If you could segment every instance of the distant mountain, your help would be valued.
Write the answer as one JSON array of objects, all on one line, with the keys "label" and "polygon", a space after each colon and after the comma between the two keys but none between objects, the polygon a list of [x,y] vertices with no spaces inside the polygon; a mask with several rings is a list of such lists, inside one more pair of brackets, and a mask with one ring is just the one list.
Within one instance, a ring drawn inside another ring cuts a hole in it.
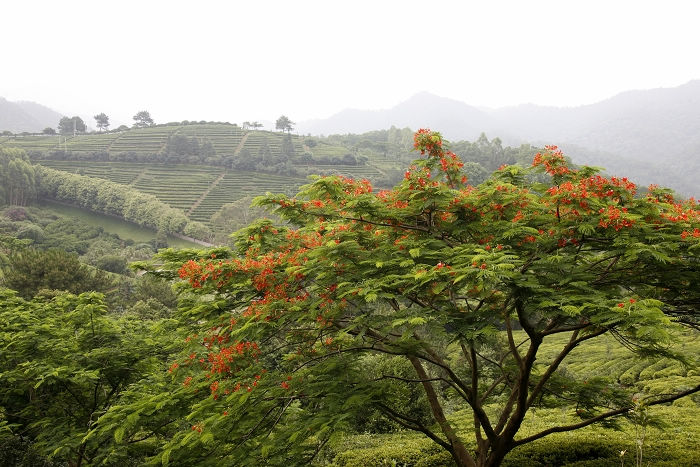
[{"label": "distant mountain", "polygon": [[590,105],[568,108],[543,107],[528,105],[495,110],[490,114],[504,128],[514,129],[523,139],[554,140],[576,144],[592,149],[607,151],[653,163],[664,163],[671,159],[684,158],[700,149],[700,79],[678,87],[625,92],[603,101]]},{"label": "distant mountain", "polygon": [[439,130],[450,140],[475,140],[482,131],[492,138],[499,137],[505,144],[516,145],[526,142],[539,145],[554,144],[559,146],[578,163],[601,165],[611,173],[635,176],[640,183],[658,183],[670,186],[684,194],[700,195],[700,83],[698,79],[678,87],[624,92],[601,102],[578,107],[560,108],[529,104],[492,110],[479,109],[462,102],[425,93],[421,93],[390,109],[375,111],[346,110],[327,119],[299,123],[298,128],[301,133],[323,134],[342,133],[355,133],[388,128],[392,125],[415,129],[426,127]]},{"label": "distant mountain", "polygon": [[24,101],[12,102],[0,97],[0,131],[10,130],[14,133],[23,132],[40,132],[47,127],[56,128],[63,115],[45,106],[32,102]]},{"label": "distant mountain", "polygon": [[604,166],[612,173],[628,175],[645,184],[654,182],[669,186],[683,193],[696,196],[700,194],[700,87],[700,80],[695,80],[678,87],[624,92],[606,100],[591,105],[569,108],[542,107],[530,105],[498,109],[490,114],[502,127],[519,135],[521,141],[559,145],[578,162]]},{"label": "distant mountain", "polygon": [[395,126],[400,128],[407,127],[414,129],[425,128],[439,129],[447,138],[476,139],[483,132],[492,133],[498,129],[497,124],[488,113],[459,101],[434,95],[423,91],[390,109],[373,111],[350,109],[344,110],[326,119],[302,122],[297,125],[298,132],[302,134],[309,133],[313,134],[364,133],[370,131],[389,128]]}]

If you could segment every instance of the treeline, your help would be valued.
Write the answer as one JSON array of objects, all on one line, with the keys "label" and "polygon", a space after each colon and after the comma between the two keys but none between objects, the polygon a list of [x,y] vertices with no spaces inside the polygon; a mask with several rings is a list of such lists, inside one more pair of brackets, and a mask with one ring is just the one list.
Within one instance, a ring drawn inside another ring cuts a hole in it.
[{"label": "treeline", "polygon": [[[465,164],[464,169],[471,185],[477,185],[486,180],[491,173],[503,165],[512,165],[516,164],[527,166],[531,164],[533,157],[540,149],[529,144],[523,144],[518,147],[504,147],[500,138],[489,139],[483,132],[475,142],[465,141],[449,142],[449,149],[458,154]],[[331,135],[318,139],[333,145],[344,146],[361,157],[365,154],[381,155],[386,158],[396,160],[398,171],[385,170],[392,185],[403,179],[403,168],[415,158],[417,154],[413,148],[413,131],[409,128],[398,128],[393,126],[385,130],[379,130],[358,134]]]},{"label": "treeline", "polygon": [[398,128],[394,126],[385,130],[377,130],[359,134],[335,134],[319,139],[330,144],[347,147],[359,152],[367,151],[380,154],[385,157],[399,160],[406,159],[411,160],[416,157],[413,148],[413,136],[414,132],[409,128]]},{"label": "treeline", "polygon": [[80,175],[64,172],[41,166],[34,166],[38,179],[38,196],[69,203],[87,209],[101,213],[116,216],[139,225],[165,233],[182,233],[186,235],[195,234],[204,240],[208,239],[209,228],[198,222],[189,221],[183,212],[160,201],[153,195],[143,193],[124,185]]},{"label": "treeline", "polygon": [[35,170],[24,151],[16,149],[0,149],[0,205],[7,204],[20,206],[24,206],[30,203],[36,199],[36,189]]}]

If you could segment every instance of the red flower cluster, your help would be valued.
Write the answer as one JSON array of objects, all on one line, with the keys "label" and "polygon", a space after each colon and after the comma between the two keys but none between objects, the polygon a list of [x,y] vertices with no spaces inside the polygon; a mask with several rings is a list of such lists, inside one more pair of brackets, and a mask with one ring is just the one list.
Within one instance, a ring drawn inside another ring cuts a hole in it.
[{"label": "red flower cluster", "polygon": [[695,238],[700,238],[700,228],[694,228],[693,232],[685,231],[685,230],[681,233],[681,237],[682,239],[686,239],[687,237],[691,236]]},{"label": "red flower cluster", "polygon": [[569,181],[564,182],[559,185],[551,187],[547,191],[551,196],[556,197],[565,204],[570,204],[578,199],[579,206],[585,209],[588,207],[587,198],[610,198],[614,199],[621,198],[631,198],[636,192],[636,185],[626,178],[620,178],[614,177],[608,179],[599,175],[581,179],[576,183]]},{"label": "red flower cluster", "polygon": [[372,193],[373,189],[370,181],[366,179],[357,180],[339,175],[338,174],[336,183],[339,183],[343,188],[344,194],[351,194],[356,196],[363,194]]},{"label": "red flower cluster", "polygon": [[209,353],[207,358],[210,370],[210,374],[230,374],[235,372],[235,366],[232,371],[231,364],[239,357],[246,356],[256,360],[260,354],[258,344],[254,342],[246,341],[244,342],[238,342],[231,346],[221,348],[218,353],[214,352]]},{"label": "red flower cluster", "polygon": [[544,167],[546,172],[551,175],[564,175],[572,171],[567,166],[563,153],[555,146],[545,146],[545,152],[536,154],[533,160],[533,167],[542,166]]},{"label": "red flower cluster", "polygon": [[[438,162],[440,171],[445,174],[447,183],[450,187],[455,187],[456,183],[466,184],[467,178],[460,172],[464,164],[454,152],[444,150],[442,136],[437,132],[432,131],[428,129],[420,129],[414,136],[414,148],[419,151],[423,155],[427,154],[429,159],[428,164],[429,168],[435,166],[434,161]],[[430,178],[429,171],[427,177],[420,176],[417,183],[422,187],[426,186]],[[405,179],[411,179],[415,167],[411,167],[405,174]],[[430,186],[438,186],[438,182],[434,181]]]},{"label": "red flower cluster", "polygon": [[414,148],[420,151],[421,155],[423,155],[427,152],[429,156],[438,156],[442,151],[442,137],[439,132],[435,132],[428,129],[419,129],[414,135]]},{"label": "red flower cluster", "polygon": [[623,216],[627,213],[627,208],[619,208],[615,206],[608,206],[607,209],[601,208],[598,212],[603,215],[599,221],[599,226],[605,228],[610,227],[617,231],[622,230],[620,229],[632,227],[634,221]]},{"label": "red flower cluster", "polygon": [[[227,281],[233,276],[231,272],[224,275],[222,268],[225,262],[219,261],[218,263],[189,260],[182,265],[178,271],[179,277],[184,280],[188,280],[193,288],[197,288],[202,287],[207,280],[215,282],[217,288],[223,287]],[[227,260],[226,264],[230,263]]]}]

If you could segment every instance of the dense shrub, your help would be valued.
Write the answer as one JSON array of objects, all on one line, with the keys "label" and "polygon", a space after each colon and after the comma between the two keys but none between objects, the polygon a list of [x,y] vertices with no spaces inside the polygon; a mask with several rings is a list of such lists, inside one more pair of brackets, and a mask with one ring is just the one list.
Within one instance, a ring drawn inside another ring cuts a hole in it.
[{"label": "dense shrub", "polygon": [[114,273],[120,274],[124,274],[127,270],[127,260],[124,258],[117,255],[112,254],[103,256],[97,259],[95,266],[103,270]]},{"label": "dense shrub", "polygon": [[32,224],[27,224],[19,228],[16,233],[16,237],[20,239],[30,239],[37,243],[43,242],[45,236],[44,232],[42,228],[36,225]]},{"label": "dense shrub", "polygon": [[3,215],[13,221],[22,221],[27,219],[27,213],[25,209],[21,207],[11,207],[6,209]]},{"label": "dense shrub", "polygon": [[67,253],[61,250],[52,250],[44,251],[32,249],[26,249],[19,251],[14,251],[8,257],[8,265],[3,268],[3,273],[2,285],[16,291],[23,297],[28,299],[34,296],[41,289],[65,290],[74,293],[80,293],[86,291],[106,291],[111,285],[110,279],[101,271],[94,271],[79,261],[77,255]]}]

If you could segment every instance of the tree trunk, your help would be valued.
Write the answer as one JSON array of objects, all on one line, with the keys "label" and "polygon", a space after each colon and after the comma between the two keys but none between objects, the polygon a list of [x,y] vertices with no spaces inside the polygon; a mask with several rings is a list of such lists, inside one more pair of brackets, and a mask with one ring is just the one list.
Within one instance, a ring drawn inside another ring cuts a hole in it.
[{"label": "tree trunk", "polygon": [[449,423],[445,416],[435,391],[424,368],[418,358],[414,357],[408,357],[422,382],[433,416],[451,446],[451,454],[457,466],[464,467],[476,467],[476,463]]},{"label": "tree trunk", "polygon": [[495,467],[501,465],[502,462],[506,455],[511,449],[504,443],[500,442],[495,445],[490,446],[490,450],[477,458],[477,467]]}]

